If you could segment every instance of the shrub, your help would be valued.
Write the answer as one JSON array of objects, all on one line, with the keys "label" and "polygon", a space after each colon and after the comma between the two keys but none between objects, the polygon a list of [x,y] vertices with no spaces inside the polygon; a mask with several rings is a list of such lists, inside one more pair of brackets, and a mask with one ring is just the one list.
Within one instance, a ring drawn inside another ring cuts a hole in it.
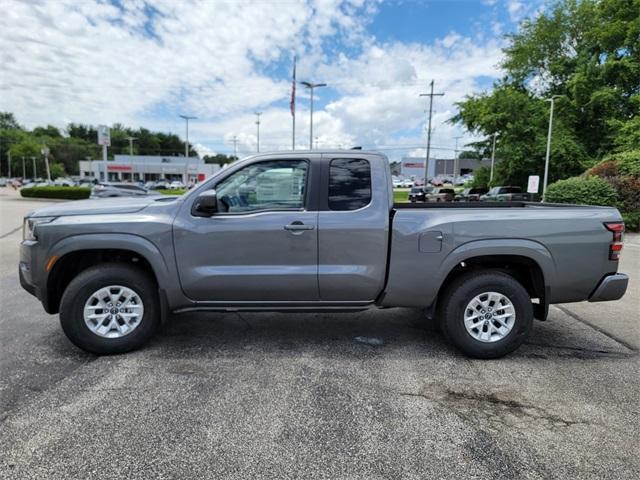
[{"label": "shrub", "polygon": [[618,175],[618,169],[616,161],[612,160],[606,160],[599,163],[587,171],[587,175],[596,176],[602,178],[607,178],[614,177]]},{"label": "shrub", "polygon": [[619,202],[618,205],[621,211],[627,212],[640,211],[640,178],[629,176],[623,177],[614,177],[607,180],[613,186],[617,193]]},{"label": "shrub", "polygon": [[615,206],[617,202],[617,195],[615,189],[608,183],[604,180],[598,177],[574,177],[564,180],[558,181],[550,185],[547,189],[545,201],[556,203],[567,203],[593,205]]},{"label": "shrub", "polygon": [[27,198],[40,198],[63,199],[71,200],[86,199],[90,197],[91,189],[83,187],[69,187],[47,186],[43,187],[22,188],[20,191],[21,196]]},{"label": "shrub", "polygon": [[593,175],[603,177],[610,177],[618,175],[640,177],[640,150],[631,150],[614,154],[607,157],[601,162],[588,171],[588,175]]},{"label": "shrub", "polygon": [[640,211],[634,211],[632,212],[623,212],[622,214],[623,220],[625,224],[625,231],[632,231],[636,232],[640,231]]}]

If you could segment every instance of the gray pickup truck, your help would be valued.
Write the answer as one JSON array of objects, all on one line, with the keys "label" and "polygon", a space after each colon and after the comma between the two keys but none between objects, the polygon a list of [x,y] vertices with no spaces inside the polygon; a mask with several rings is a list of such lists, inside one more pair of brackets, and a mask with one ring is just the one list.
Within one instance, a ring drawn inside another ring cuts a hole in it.
[{"label": "gray pickup truck", "polygon": [[359,151],[301,151],[258,155],[234,163],[182,197],[119,198],[61,203],[40,209],[25,217],[19,273],[22,286],[41,301],[47,313],[60,313],[61,328],[77,347],[99,354],[120,353],[140,347],[170,314],[194,311],[357,311],[370,308],[401,307],[427,308],[427,315],[438,319],[447,338],[465,354],[479,358],[499,357],[516,349],[526,339],[534,318],[545,321],[550,303],[617,300],[626,292],[628,277],[617,272],[624,228],[619,212],[614,208],[504,202],[394,204],[389,160],[379,153]]}]

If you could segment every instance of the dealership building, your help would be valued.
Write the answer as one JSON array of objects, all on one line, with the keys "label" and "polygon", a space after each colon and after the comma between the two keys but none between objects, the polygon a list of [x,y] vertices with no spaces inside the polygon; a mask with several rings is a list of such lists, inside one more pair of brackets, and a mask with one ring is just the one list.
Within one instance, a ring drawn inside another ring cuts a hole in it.
[{"label": "dealership building", "polygon": [[[404,157],[401,161],[401,168],[400,173],[403,178],[412,179],[424,179],[424,167],[425,159],[418,157]],[[428,178],[433,178],[435,177],[454,174],[454,163],[455,159],[435,159],[431,158],[429,162],[429,167]],[[482,166],[490,166],[490,159],[477,160],[475,159],[458,159],[459,175],[469,174]]]},{"label": "dealership building", "polygon": [[[108,181],[155,181],[163,179],[169,181],[179,180],[184,181],[188,174],[188,182],[198,182],[202,181],[221,169],[219,164],[206,164],[203,159],[196,157],[172,156],[120,155],[115,155],[113,160],[107,160]],[[104,181],[104,161],[91,159],[79,162],[80,178],[97,178]]]}]

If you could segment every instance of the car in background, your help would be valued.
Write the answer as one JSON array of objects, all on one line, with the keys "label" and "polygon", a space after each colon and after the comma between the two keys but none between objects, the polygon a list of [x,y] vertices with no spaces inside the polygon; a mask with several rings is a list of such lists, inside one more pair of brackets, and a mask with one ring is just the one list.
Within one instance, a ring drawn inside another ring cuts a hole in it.
[{"label": "car in background", "polygon": [[165,180],[159,180],[157,181],[150,181],[145,184],[144,187],[145,188],[149,190],[168,190],[170,183]]},{"label": "car in background", "polygon": [[455,195],[455,191],[451,188],[445,188],[439,187],[434,189],[430,192],[425,195],[425,202],[453,202]]},{"label": "car in background", "polygon": [[58,186],[71,187],[75,186],[76,184],[72,179],[66,178],[57,178],[53,183],[54,186]]},{"label": "car in background", "polygon": [[168,189],[173,190],[184,189],[186,188],[184,184],[180,181],[173,181],[169,184]]},{"label": "car in background", "polygon": [[523,193],[521,187],[515,186],[497,186],[491,188],[488,192],[480,197],[480,201],[526,201],[530,200],[530,195],[526,193]]},{"label": "car in background", "polygon": [[418,202],[425,202],[427,194],[433,191],[433,187],[429,187],[419,186],[418,187],[414,186],[410,191],[409,195],[409,199],[411,203]]},{"label": "car in background", "polygon": [[455,195],[455,201],[479,201],[481,196],[487,193],[490,189],[483,187],[479,187],[475,188],[466,188],[460,193]]},{"label": "car in background", "polygon": [[97,198],[122,197],[133,197],[154,196],[161,195],[160,193],[134,184],[128,183],[101,183],[93,186],[90,198]]},{"label": "car in background", "polygon": [[7,185],[7,179],[5,178],[0,178],[0,187],[6,187]]}]

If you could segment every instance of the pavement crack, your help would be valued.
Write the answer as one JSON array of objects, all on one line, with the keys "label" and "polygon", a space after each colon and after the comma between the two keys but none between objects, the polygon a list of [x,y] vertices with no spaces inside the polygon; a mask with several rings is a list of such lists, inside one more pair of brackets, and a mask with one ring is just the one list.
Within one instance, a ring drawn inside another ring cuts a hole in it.
[{"label": "pavement crack", "polygon": [[0,235],[0,239],[3,239],[17,232],[22,229],[22,226],[19,226],[4,234]]},{"label": "pavement crack", "polygon": [[566,308],[560,305],[553,305],[558,309],[575,320],[586,325],[609,338],[614,341],[628,349],[634,352],[638,353],[639,349],[635,346],[622,339],[615,335],[608,332],[601,327],[590,322],[586,320],[577,314]]},{"label": "pavement crack", "polygon": [[569,427],[575,425],[588,425],[594,423],[583,420],[577,420],[564,418],[541,407],[523,402],[512,398],[506,398],[493,392],[487,393],[468,391],[460,391],[447,388],[441,390],[426,390],[422,392],[398,392],[401,396],[418,397],[431,401],[450,408],[462,418],[476,423],[479,416],[498,424],[511,428],[527,428],[526,424],[532,420],[544,422],[553,427]]}]

